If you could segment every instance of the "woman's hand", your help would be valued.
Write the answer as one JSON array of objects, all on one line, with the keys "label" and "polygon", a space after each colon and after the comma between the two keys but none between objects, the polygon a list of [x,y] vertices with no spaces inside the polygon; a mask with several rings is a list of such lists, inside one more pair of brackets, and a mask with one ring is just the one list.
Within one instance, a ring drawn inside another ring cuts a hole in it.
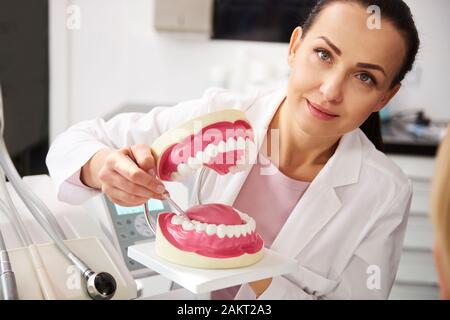
[{"label": "woman's hand", "polygon": [[141,205],[146,202],[149,198],[164,199],[162,194],[166,192],[164,185],[156,178],[155,171],[156,173],[155,161],[148,146],[139,144],[117,150],[107,149],[103,149],[99,151],[82,167],[80,178],[83,183],[93,188],[99,189],[110,197],[114,203],[124,206],[134,206]]}]

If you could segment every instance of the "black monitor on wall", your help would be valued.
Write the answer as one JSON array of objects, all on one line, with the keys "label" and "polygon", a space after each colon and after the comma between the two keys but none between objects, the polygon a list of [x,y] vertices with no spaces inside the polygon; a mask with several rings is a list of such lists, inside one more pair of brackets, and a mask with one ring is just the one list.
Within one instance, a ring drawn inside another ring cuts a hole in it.
[{"label": "black monitor on wall", "polygon": [[276,42],[289,42],[291,33],[295,27],[303,24],[317,0],[214,0],[213,27],[212,39],[217,39],[259,41]]}]

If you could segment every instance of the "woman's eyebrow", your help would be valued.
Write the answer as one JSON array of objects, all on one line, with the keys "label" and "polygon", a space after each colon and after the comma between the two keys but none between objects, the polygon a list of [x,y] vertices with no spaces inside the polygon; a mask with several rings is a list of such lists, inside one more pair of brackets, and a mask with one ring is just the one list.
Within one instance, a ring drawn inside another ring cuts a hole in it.
[{"label": "woman's eyebrow", "polygon": [[385,70],[380,66],[378,65],[366,63],[362,63],[361,62],[357,63],[357,66],[362,68],[378,70],[382,72],[386,78],[387,76]]},{"label": "woman's eyebrow", "polygon": [[330,41],[327,37],[323,36],[317,38],[320,39],[321,39],[325,41],[335,52],[338,56],[341,56],[342,53],[340,49]]},{"label": "woman's eyebrow", "polygon": [[[359,62],[358,64],[357,62],[357,67],[365,68],[369,69],[378,70],[380,71],[387,77],[385,70],[380,66],[379,65],[367,63]],[[342,55],[342,51],[335,45],[326,37],[325,36],[321,36],[317,38],[325,41],[332,49],[338,56],[341,56]]]}]

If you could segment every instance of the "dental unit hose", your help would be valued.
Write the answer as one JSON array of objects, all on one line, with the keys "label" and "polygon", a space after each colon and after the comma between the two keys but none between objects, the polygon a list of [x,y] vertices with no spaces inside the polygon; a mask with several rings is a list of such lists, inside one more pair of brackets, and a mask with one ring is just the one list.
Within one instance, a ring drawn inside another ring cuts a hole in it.
[{"label": "dental unit hose", "polygon": [[111,299],[114,295],[117,288],[116,282],[112,275],[106,272],[101,272],[97,273],[93,271],[67,247],[63,241],[65,237],[62,230],[55,220],[49,217],[53,217],[50,211],[45,205],[27,186],[22,180],[15,167],[8,153],[3,137],[4,122],[3,115],[3,104],[1,88],[0,88],[0,157],[0,165],[19,196],[37,221],[55,243],[58,248],[80,271],[86,283],[88,294],[92,299],[99,300],[104,300]]}]

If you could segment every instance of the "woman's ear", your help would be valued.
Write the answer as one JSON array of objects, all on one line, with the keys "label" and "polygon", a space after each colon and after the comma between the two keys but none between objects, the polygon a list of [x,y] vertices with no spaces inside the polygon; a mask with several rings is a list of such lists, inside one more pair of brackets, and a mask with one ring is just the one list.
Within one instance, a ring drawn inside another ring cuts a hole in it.
[{"label": "woman's ear", "polygon": [[374,107],[373,112],[377,112],[384,108],[393,97],[397,94],[401,87],[401,84],[397,84],[394,88],[390,89],[382,100]]},{"label": "woman's ear", "polygon": [[296,27],[292,33],[290,40],[288,55],[288,63],[291,67],[294,60],[296,52],[300,43],[300,41],[302,37],[302,32],[303,32],[302,28],[300,26]]}]

